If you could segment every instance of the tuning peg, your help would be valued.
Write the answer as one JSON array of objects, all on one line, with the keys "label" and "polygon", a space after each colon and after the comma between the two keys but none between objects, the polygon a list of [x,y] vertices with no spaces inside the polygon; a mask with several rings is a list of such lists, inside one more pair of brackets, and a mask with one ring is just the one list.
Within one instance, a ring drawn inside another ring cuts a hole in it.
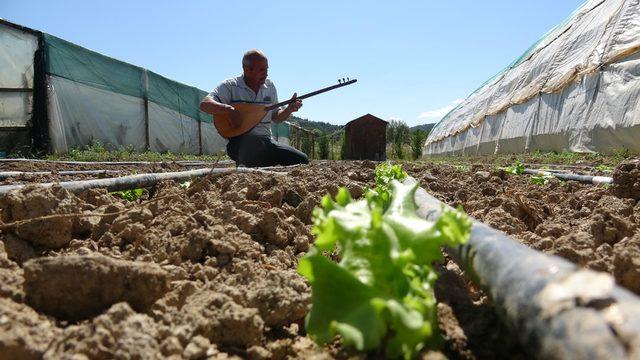
[{"label": "tuning peg", "polygon": [[342,82],[345,82],[345,78],[342,78]]},{"label": "tuning peg", "polygon": [[347,77],[347,81],[349,81],[349,77]]},{"label": "tuning peg", "polygon": [[338,83],[342,83],[341,79],[338,79]]}]

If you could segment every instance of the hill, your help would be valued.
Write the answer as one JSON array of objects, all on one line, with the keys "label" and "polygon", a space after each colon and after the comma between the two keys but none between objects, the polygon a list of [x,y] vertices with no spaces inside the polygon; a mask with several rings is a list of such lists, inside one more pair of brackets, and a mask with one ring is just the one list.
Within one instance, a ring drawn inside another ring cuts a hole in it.
[{"label": "hill", "polygon": [[338,130],[343,126],[339,125],[330,124],[325,122],[313,121],[307,119],[303,119],[295,116],[290,116],[288,119],[289,122],[296,124],[306,129],[314,130],[315,129],[319,130],[325,133],[331,133]]},{"label": "hill", "polygon": [[410,128],[410,131],[413,132],[419,129],[420,130],[424,131],[428,134],[435,125],[435,123],[428,123],[430,124],[425,124],[414,126]]},{"label": "hill", "polygon": [[[287,121],[298,125],[306,129],[314,130],[315,129],[319,130],[325,133],[332,133],[340,129],[344,125],[336,125],[324,122],[308,120],[309,119],[304,119],[294,116],[290,116]],[[430,132],[435,125],[435,123],[431,123],[427,124],[424,124],[411,127],[409,131],[413,132],[419,129],[428,133]]]}]

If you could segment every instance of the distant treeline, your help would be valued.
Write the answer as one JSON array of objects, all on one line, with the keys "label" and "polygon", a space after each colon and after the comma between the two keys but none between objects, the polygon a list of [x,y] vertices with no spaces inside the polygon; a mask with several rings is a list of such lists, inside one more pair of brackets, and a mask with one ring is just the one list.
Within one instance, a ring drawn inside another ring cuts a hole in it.
[{"label": "distant treeline", "polygon": [[[314,131],[318,135],[317,143],[313,143],[305,137],[302,138],[300,146],[302,151],[308,154],[315,159],[339,159],[343,158],[344,152],[344,132],[338,131],[345,125],[335,125],[324,122],[313,121],[292,116],[287,120],[306,129]],[[386,141],[388,146],[387,149],[387,158],[392,159],[416,159],[420,157],[422,153],[422,147],[428,134],[435,124],[426,124],[415,126],[410,128],[405,122],[398,120],[389,120],[387,128]]]}]

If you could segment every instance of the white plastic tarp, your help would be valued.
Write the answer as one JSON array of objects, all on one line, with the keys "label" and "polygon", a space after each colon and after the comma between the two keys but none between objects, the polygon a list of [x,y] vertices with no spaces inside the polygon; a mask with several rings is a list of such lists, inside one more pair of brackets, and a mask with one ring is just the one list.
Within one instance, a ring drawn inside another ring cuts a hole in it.
[{"label": "white plastic tarp", "polygon": [[33,89],[34,70],[33,66],[34,54],[38,46],[38,41],[35,35],[0,24],[0,88],[11,89],[16,89],[16,91],[0,91],[0,127],[26,127],[31,116],[33,99],[32,91],[20,91],[20,89]]},{"label": "white plastic tarp", "polygon": [[202,122],[201,126],[202,132],[202,145],[204,154],[213,154],[224,153],[226,149],[227,140],[220,135],[215,128],[213,123]]},{"label": "white plastic tarp", "polygon": [[144,151],[145,144],[144,104],[141,98],[116,93],[96,88],[55,76],[48,76],[49,91],[48,98],[50,127],[49,132],[54,153],[67,152],[70,148],[84,146],[92,140],[100,140],[105,146],[115,148],[131,147],[138,151]]},{"label": "white plastic tarp", "polygon": [[32,34],[18,30],[8,26],[0,24],[0,88],[33,88],[33,79],[34,73],[33,68],[34,54],[38,47],[37,37]]},{"label": "white plastic tarp", "polygon": [[28,122],[31,117],[33,97],[31,92],[0,92],[0,128],[5,127],[23,127],[27,126]]},{"label": "white plastic tarp", "polygon": [[199,154],[199,142],[198,121],[170,109],[149,101],[149,123],[150,151],[165,152]]}]

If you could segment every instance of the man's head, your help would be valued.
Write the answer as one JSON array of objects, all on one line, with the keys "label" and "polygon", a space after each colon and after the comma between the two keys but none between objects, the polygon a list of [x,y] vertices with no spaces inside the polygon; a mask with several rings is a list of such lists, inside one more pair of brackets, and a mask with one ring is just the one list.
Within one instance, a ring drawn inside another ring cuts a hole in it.
[{"label": "man's head", "polygon": [[260,51],[254,49],[247,52],[243,55],[242,63],[245,80],[249,86],[262,86],[264,83],[268,75],[268,61],[266,56]]}]

